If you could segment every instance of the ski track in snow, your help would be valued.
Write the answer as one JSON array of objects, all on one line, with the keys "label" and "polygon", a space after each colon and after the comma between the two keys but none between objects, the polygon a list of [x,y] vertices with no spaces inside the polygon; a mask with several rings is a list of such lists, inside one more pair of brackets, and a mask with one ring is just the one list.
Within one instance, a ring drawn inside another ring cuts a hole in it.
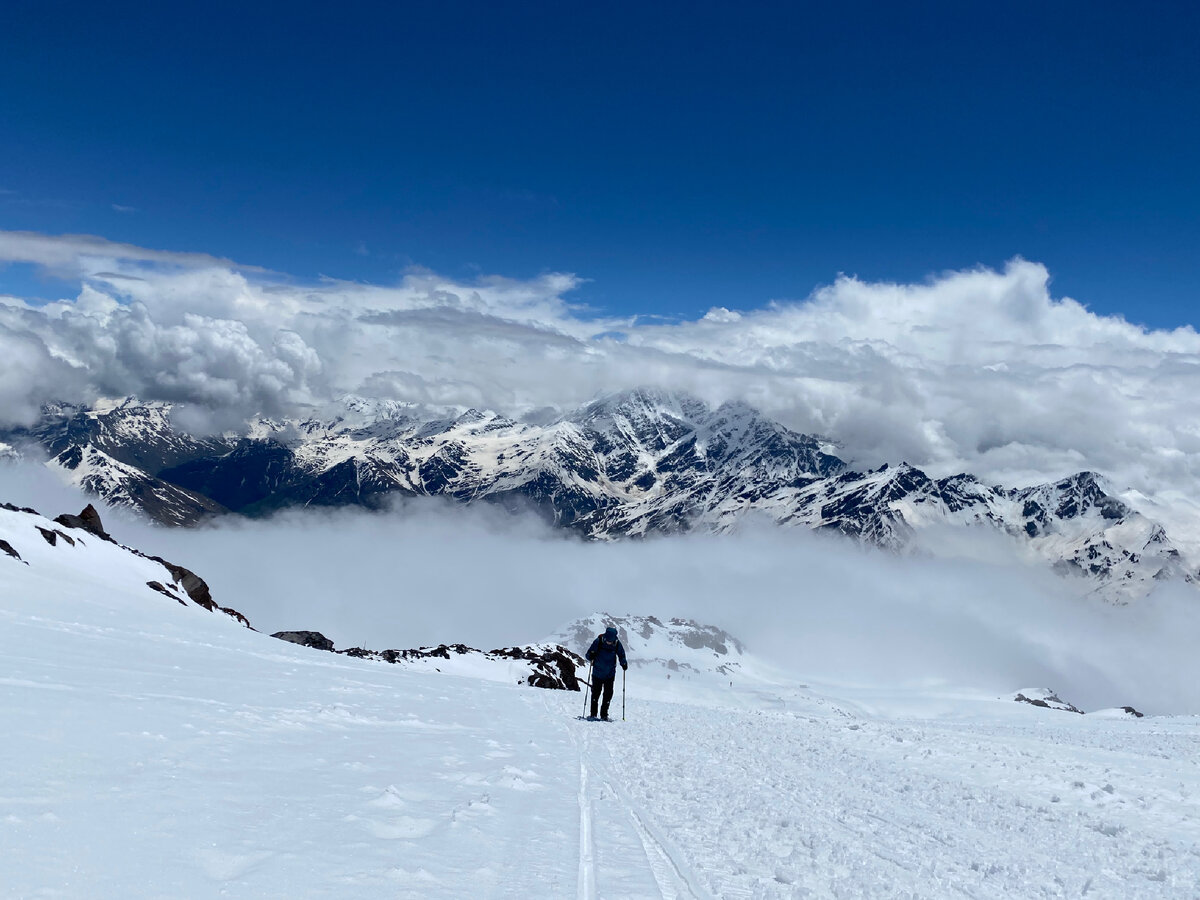
[{"label": "ski track in snow", "polygon": [[[1115,729],[1116,735],[1084,728],[1007,729],[984,725],[838,721],[729,710],[713,717],[664,703],[653,708],[653,724],[640,722],[605,735],[635,816],[642,811],[673,836],[715,897],[1167,897],[1200,895],[1195,761],[1185,750],[1196,739],[1166,740],[1138,729]],[[1170,817],[1155,834],[1138,833],[1152,807]],[[1155,783],[1162,793],[1153,798],[1124,780],[1130,776]]]},{"label": "ski track in snow", "polygon": [[699,900],[709,896],[706,891],[698,887],[690,866],[671,845],[643,810],[634,805],[617,781],[615,790],[612,783],[607,783],[607,787],[620,797],[643,845],[652,871],[664,900],[680,900],[685,897]]},{"label": "ski track in snow", "polygon": [[595,900],[595,873],[592,828],[592,805],[589,787],[587,756],[587,737],[584,736],[581,743],[572,736],[578,752],[579,772],[579,791],[578,798],[580,818],[579,831],[580,838],[579,863],[578,900]]},{"label": "ski track in snow", "polygon": [[618,800],[625,814],[610,816],[606,824],[606,838],[623,837],[628,845],[628,831],[632,830],[640,844],[658,893],[665,900],[706,897],[706,893],[695,891],[686,872],[688,868],[677,861],[678,854],[670,850],[665,839],[655,836],[656,826],[647,824],[646,813],[635,808],[618,779],[613,778],[608,766],[597,752],[592,750],[589,729],[604,726],[597,723],[585,722],[581,728],[568,726],[579,757],[580,856],[578,900],[593,900],[598,896],[656,896],[642,893],[625,893],[630,885],[619,885],[617,892],[606,890],[606,885],[597,883],[593,808],[595,803]]},{"label": "ski track in snow", "polygon": [[629,722],[608,724],[576,721],[578,698],[296,650],[282,660],[248,653],[263,637],[231,631],[232,650],[178,640],[108,651],[85,629],[66,655],[36,652],[37,635],[71,633],[44,621],[24,629],[8,657],[3,711],[10,735],[0,749],[0,897],[97,897],[166,896],[728,898],[857,897],[1188,897],[1200,895],[1200,777],[1194,757],[1198,728],[1192,720],[1086,722],[1069,714],[1030,710],[1025,721],[926,721],[713,708],[633,700]]}]

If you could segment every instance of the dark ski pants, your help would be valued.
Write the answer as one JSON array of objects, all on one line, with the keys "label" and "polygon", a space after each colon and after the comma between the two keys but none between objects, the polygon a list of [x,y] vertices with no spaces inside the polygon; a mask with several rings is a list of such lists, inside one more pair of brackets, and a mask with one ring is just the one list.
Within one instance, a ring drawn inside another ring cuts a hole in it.
[{"label": "dark ski pants", "polygon": [[593,678],[590,705],[590,716],[596,717],[598,703],[601,699],[600,694],[602,694],[602,704],[599,712],[602,717],[607,718],[614,689],[615,673],[613,678],[599,679]]}]

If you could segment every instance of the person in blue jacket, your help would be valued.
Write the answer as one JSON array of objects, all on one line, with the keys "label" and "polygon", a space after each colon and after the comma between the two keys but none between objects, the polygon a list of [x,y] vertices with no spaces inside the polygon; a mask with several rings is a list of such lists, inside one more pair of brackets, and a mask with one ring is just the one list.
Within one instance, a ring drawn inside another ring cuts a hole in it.
[{"label": "person in blue jacket", "polygon": [[591,718],[596,718],[598,701],[602,700],[600,707],[600,718],[605,721],[609,721],[608,710],[613,695],[616,667],[618,659],[623,670],[628,668],[625,650],[618,636],[617,628],[609,625],[604,634],[598,636],[591,644],[585,656],[592,663],[592,676],[590,710]]}]

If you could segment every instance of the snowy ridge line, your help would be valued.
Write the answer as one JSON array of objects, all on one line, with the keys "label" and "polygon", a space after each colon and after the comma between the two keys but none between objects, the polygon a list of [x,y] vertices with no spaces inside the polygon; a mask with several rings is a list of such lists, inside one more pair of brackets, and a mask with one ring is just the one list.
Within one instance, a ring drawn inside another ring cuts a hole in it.
[{"label": "snowy ridge line", "polygon": [[367,650],[359,647],[337,650],[333,642],[318,631],[284,631],[273,633],[271,637],[301,646],[351,657],[417,667],[425,670],[444,671],[505,681],[518,674],[517,683],[548,689],[576,691],[581,690],[577,672],[586,664],[580,656],[560,644],[538,643],[483,651],[461,643],[411,649]]},{"label": "snowy ridge line", "polygon": [[[217,604],[203,578],[187,568],[120,543],[105,530],[99,512],[89,503],[78,515],[62,514],[51,520],[31,508],[0,501],[0,513],[7,514],[0,530],[0,550],[29,566],[33,557],[37,557],[37,567],[42,574],[63,578],[83,574],[92,567],[104,568],[113,564],[115,554],[126,577],[133,577],[135,588],[139,593],[145,588],[175,601],[182,606],[194,605],[211,612],[219,612],[253,631],[248,619],[237,610]],[[26,558],[19,553],[18,546],[26,547]]]},{"label": "snowy ridge line", "polygon": [[856,541],[899,552],[939,553],[948,542],[942,529],[976,529],[1000,535],[1029,560],[1053,567],[1076,592],[1119,603],[1141,599],[1161,580],[1195,584],[1200,577],[1200,535],[1183,534],[1178,545],[1153,516],[1168,515],[1171,503],[1110,485],[1096,472],[1082,471],[1055,482],[1023,487],[992,486],[967,473],[937,479],[906,463],[853,472],[827,438],[793,432],[741,402],[712,407],[683,394],[637,389],[603,398],[550,421],[517,421],[484,409],[439,412],[397,404],[370,404],[349,396],[324,419],[251,422],[248,434],[198,438],[174,430],[168,405],[142,404],[130,399],[93,410],[63,406],[45,409],[41,423],[22,434],[0,434],[0,442],[38,444],[68,480],[116,505],[136,508],[165,524],[184,525],[231,512],[257,516],[290,507],[386,506],[396,498],[442,496],[466,504],[484,501],[512,510],[531,509],[558,526],[601,540],[688,532],[723,533],[739,529],[748,513],[781,526],[839,533]]}]

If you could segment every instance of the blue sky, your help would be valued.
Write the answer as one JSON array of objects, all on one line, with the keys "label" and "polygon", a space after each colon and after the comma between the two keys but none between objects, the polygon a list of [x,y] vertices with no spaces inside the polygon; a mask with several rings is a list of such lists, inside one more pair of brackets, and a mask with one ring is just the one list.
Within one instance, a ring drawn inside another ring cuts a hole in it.
[{"label": "blue sky", "polygon": [[[205,4],[200,6],[40,3],[9,7],[0,40],[0,228],[89,233],[155,248],[206,252],[308,278],[321,274],[389,284],[415,264],[455,277],[573,272],[589,280],[577,298],[609,313],[695,317],[716,304],[744,310],[803,295],[842,272],[870,279],[921,280],[934,273],[1023,256],[1049,266],[1055,293],[1157,328],[1193,322],[1200,279],[1200,62],[1197,7],[1184,3],[844,4],[402,4]],[[0,291],[54,295],[61,289],[16,266],[0,272]]]}]

